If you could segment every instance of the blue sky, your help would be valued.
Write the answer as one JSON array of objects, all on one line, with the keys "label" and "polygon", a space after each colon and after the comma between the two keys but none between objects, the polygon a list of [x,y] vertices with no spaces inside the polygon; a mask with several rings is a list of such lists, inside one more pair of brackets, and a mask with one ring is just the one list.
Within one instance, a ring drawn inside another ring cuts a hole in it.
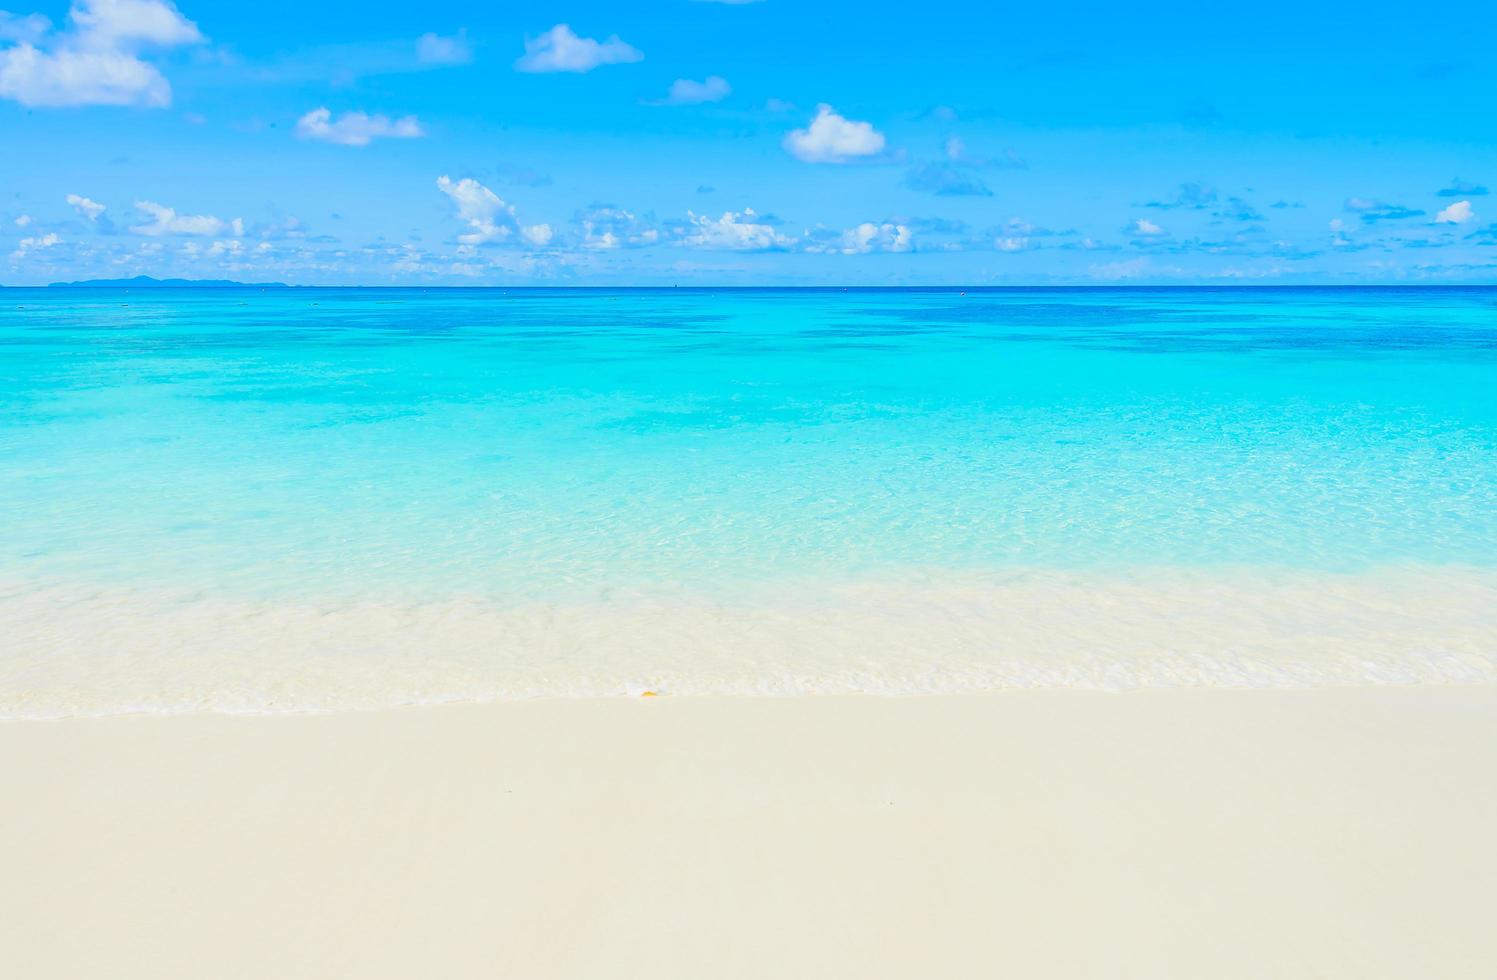
[{"label": "blue sky", "polygon": [[0,18],[0,282],[15,285],[140,274],[303,283],[432,284],[980,284],[1497,281],[1497,50],[1497,19],[1484,4],[1453,2],[1419,11],[1404,3],[1021,4],[667,0],[449,7],[410,4],[81,0],[12,8]]}]

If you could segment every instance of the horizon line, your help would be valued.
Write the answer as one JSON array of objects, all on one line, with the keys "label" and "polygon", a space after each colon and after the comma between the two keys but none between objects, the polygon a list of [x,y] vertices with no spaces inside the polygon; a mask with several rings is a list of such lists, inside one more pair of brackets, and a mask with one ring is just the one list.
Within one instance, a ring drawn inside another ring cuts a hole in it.
[{"label": "horizon line", "polygon": [[1139,282],[1117,283],[952,284],[932,283],[902,284],[766,284],[762,285],[718,284],[483,284],[461,285],[338,283],[250,283],[175,279],[136,283],[129,280],[85,280],[25,285],[0,284],[0,290],[39,290],[58,289],[101,290],[287,290],[344,289],[448,291],[689,291],[712,290],[759,291],[973,291],[1170,289],[1185,290],[1382,289],[1497,289],[1497,282],[1466,282],[1274,283],[1252,282],[1220,283]]}]

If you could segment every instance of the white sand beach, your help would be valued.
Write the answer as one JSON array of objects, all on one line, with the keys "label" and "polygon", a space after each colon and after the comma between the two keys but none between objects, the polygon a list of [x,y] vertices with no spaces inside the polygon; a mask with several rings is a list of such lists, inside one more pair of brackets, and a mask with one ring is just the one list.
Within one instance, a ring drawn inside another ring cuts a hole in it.
[{"label": "white sand beach", "polygon": [[1297,690],[1014,691],[975,696],[577,699],[287,716],[164,715],[0,723],[0,975],[21,978],[734,977],[1489,978],[1497,953],[1491,906],[1497,880],[1497,686],[1428,686]]}]

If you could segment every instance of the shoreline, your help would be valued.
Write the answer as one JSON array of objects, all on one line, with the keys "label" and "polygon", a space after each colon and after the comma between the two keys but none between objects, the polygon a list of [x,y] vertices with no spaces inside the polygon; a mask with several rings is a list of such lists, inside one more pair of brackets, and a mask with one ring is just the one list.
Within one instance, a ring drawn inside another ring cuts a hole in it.
[{"label": "shoreline", "polygon": [[1345,574],[1248,570],[1195,574],[1179,569],[1136,574],[915,572],[824,582],[792,580],[724,594],[685,588],[566,601],[500,601],[467,595],[434,601],[249,600],[191,593],[0,582],[0,619],[9,623],[16,654],[0,662],[0,719],[213,711],[240,713],[391,708],[415,703],[521,702],[540,697],[618,697],[652,691],[684,697],[973,694],[1013,689],[1312,688],[1327,686],[1497,683],[1497,571],[1483,567],[1391,567]]},{"label": "shoreline", "polygon": [[509,976],[541,977],[988,976],[1132,977],[1483,976],[1497,952],[1483,909],[1497,882],[1497,770],[1497,685],[1292,689],[1012,690],[970,695],[557,699],[289,715],[139,715],[0,723],[0,765],[8,790],[0,831],[0,972],[26,977]]}]

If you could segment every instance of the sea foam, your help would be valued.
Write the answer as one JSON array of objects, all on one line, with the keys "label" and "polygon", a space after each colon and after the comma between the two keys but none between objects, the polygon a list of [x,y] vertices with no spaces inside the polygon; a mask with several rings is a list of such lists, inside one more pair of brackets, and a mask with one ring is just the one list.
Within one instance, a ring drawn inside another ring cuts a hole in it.
[{"label": "sea foam", "polygon": [[860,579],[763,584],[725,594],[678,589],[567,601],[506,603],[472,596],[423,603],[249,601],[203,595],[9,583],[0,596],[0,619],[9,624],[0,663],[0,717],[31,718],[140,712],[271,712],[363,709],[449,701],[638,695],[646,690],[668,695],[922,694],[1056,686],[1114,689],[1183,686],[1296,687],[1335,685],[1497,682],[1497,573],[1480,569],[1410,567],[1349,574],[1236,570],[1188,573],[1167,569],[1125,574],[913,572]]}]

